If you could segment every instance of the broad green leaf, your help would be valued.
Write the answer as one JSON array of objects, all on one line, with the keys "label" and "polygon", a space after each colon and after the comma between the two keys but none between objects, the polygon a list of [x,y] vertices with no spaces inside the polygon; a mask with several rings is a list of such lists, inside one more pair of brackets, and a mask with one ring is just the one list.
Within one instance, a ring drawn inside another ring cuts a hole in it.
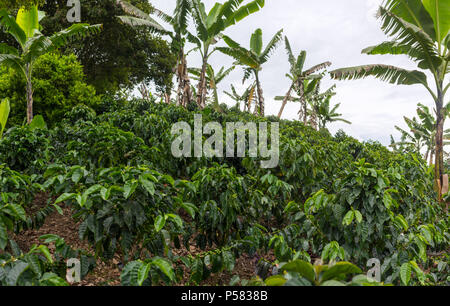
[{"label": "broad green leaf", "polygon": [[133,261],[128,263],[127,263],[123,269],[123,270],[120,277],[121,279],[121,284],[124,286],[135,286],[138,284],[139,272],[143,264],[141,261]]},{"label": "broad green leaf", "polygon": [[148,278],[148,276],[150,269],[151,265],[150,263],[141,266],[138,271],[138,278],[137,282],[139,286],[142,286],[143,282]]},{"label": "broad green leaf", "polygon": [[50,286],[59,286],[57,287],[65,286],[69,286],[69,284],[63,279],[54,273],[48,272],[44,274],[40,280],[41,285]]},{"label": "broad green leaf", "polygon": [[103,200],[106,201],[109,199],[111,192],[111,188],[107,188],[103,187],[100,189],[100,193]]},{"label": "broad green leaf", "polygon": [[345,286],[345,284],[339,281],[335,280],[329,280],[324,282],[320,285],[323,286]]},{"label": "broad green leaf", "polygon": [[256,55],[260,55],[262,51],[263,42],[262,41],[262,31],[261,29],[257,29],[252,35],[251,37],[250,46],[251,51],[253,51]]},{"label": "broad green leaf", "polygon": [[194,204],[190,203],[186,203],[182,202],[181,204],[180,202],[180,206],[187,211],[192,218],[195,218],[196,211],[198,210],[196,206]]},{"label": "broad green leaf", "polygon": [[44,118],[40,115],[36,115],[33,119],[29,126],[32,130],[39,129],[47,129],[47,125],[44,120]]},{"label": "broad green leaf", "polygon": [[64,215],[63,211],[60,206],[59,206],[55,204],[53,204],[53,206],[56,210],[58,213],[58,214],[63,215]]},{"label": "broad green leaf", "polygon": [[397,226],[405,231],[407,231],[409,227],[408,223],[402,215],[397,215],[394,220],[394,222]]},{"label": "broad green leaf", "polygon": [[423,5],[431,16],[433,20],[436,33],[436,40],[441,43],[449,33],[450,29],[450,1],[446,0],[422,0]]},{"label": "broad green leaf", "polygon": [[135,191],[138,185],[139,184],[135,181],[130,181],[132,182],[127,182],[124,187],[124,195],[125,199],[128,199]]},{"label": "broad green leaf", "polygon": [[140,177],[139,180],[142,186],[146,189],[149,194],[153,196],[155,193],[155,184],[152,182],[142,177]]},{"label": "broad green leaf", "polygon": [[362,222],[362,217],[363,219],[361,212],[357,210],[354,211],[357,222],[360,223]]},{"label": "broad green leaf", "polygon": [[53,259],[47,247],[48,246],[40,245],[38,248],[38,249],[47,259],[50,263],[53,263]]},{"label": "broad green leaf", "polygon": [[21,276],[29,266],[29,264],[23,261],[19,260],[15,262],[14,263],[12,269],[10,270],[6,276],[5,280],[7,285],[9,286],[13,286],[17,285],[17,282]]},{"label": "broad green leaf", "polygon": [[76,194],[72,193],[65,193],[61,195],[57,198],[57,199],[54,204],[56,205],[56,204],[67,201],[68,200],[72,199],[76,197]]},{"label": "broad green leaf", "polygon": [[4,250],[7,245],[8,241],[7,230],[6,226],[3,222],[1,218],[0,219],[0,250]]},{"label": "broad green leaf", "polygon": [[182,228],[183,226],[183,222],[181,218],[180,217],[180,216],[173,214],[168,214],[164,217],[167,218],[169,218],[173,220],[178,226],[178,227]]}]

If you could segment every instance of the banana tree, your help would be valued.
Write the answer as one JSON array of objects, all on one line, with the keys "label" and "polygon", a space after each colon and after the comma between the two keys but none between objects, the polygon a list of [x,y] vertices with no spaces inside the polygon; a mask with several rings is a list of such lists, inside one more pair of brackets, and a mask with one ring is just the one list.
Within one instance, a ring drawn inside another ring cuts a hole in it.
[{"label": "banana tree", "polygon": [[0,104],[0,139],[2,138],[3,132],[6,126],[7,121],[9,116],[10,110],[10,104],[8,99],[4,99]]},{"label": "banana tree", "polygon": [[434,0],[387,0],[379,9],[378,15],[382,22],[382,29],[386,35],[392,38],[392,40],[364,49],[363,53],[371,55],[382,55],[386,54],[395,55],[406,55],[417,64],[420,69],[428,71],[433,77],[435,90],[432,89],[424,72],[417,70],[408,70],[388,65],[378,64],[353,67],[340,69],[330,72],[332,77],[339,80],[359,79],[372,76],[391,83],[401,85],[411,85],[418,84],[423,85],[430,94],[435,102],[437,117],[435,129],[436,135],[435,179],[438,192],[441,200],[441,187],[443,183],[443,140],[445,116],[444,111],[445,96],[450,86],[448,80],[450,56],[450,1]]},{"label": "banana tree", "polygon": [[335,86],[334,84],[333,86],[323,93],[315,94],[312,99],[308,100],[310,104],[312,116],[317,119],[318,129],[326,128],[327,123],[342,122],[347,124],[351,124],[351,122],[347,120],[342,118],[342,114],[336,112],[340,105],[340,102],[331,108],[331,98],[337,94],[334,92]]},{"label": "banana tree", "polygon": [[238,94],[234,85],[231,85],[231,93],[226,91],[223,92],[236,102],[236,107],[240,108],[241,101],[242,103],[243,101],[244,105],[243,111],[250,111],[251,107],[251,106],[256,98],[255,83],[254,83],[247,87],[246,89],[242,94]]},{"label": "banana tree", "polygon": [[[133,26],[144,26],[148,28],[152,31],[170,37],[170,43],[172,52],[177,55],[177,64],[174,69],[178,83],[177,96],[177,104],[185,107],[192,102],[193,98],[190,79],[188,73],[187,63],[185,49],[186,41],[196,42],[198,40],[187,30],[192,7],[191,0],[177,0],[173,15],[171,16],[157,9],[153,9],[152,13],[165,22],[169,24],[173,29],[167,30],[157,21],[150,15],[140,10],[126,1],[120,0],[116,1],[129,16],[118,16],[119,19],[126,24]],[[166,93],[166,101],[170,99],[170,93]]]},{"label": "banana tree", "polygon": [[23,74],[26,79],[27,117],[27,123],[30,124],[33,118],[33,99],[32,76],[33,65],[39,57],[47,53],[54,51],[63,46],[71,39],[82,36],[97,33],[101,30],[101,25],[96,25],[92,26],[85,24],[75,24],[68,28],[52,35],[48,37],[43,35],[40,31],[40,21],[46,14],[37,10],[37,6],[32,6],[28,9],[20,8],[15,19],[4,9],[0,10],[0,25],[6,33],[12,35],[20,46],[21,51],[4,43],[0,43],[0,64],[14,69]]},{"label": "banana tree", "polygon": [[[290,43],[287,37],[285,37],[285,47],[287,52],[288,58],[290,65],[290,74],[285,75],[292,81],[290,87],[287,93],[284,97],[278,116],[280,119],[288,101],[290,101],[290,97],[293,90],[295,90],[300,93],[299,96],[302,97],[305,91],[304,84],[305,84],[304,80],[311,79],[317,79],[323,76],[315,74],[319,71],[331,66],[331,62],[328,61],[314,66],[304,71],[304,65],[307,55],[306,51],[301,51],[298,57],[296,59],[293,53]],[[304,117],[303,120],[306,125],[307,104],[304,98],[301,102],[302,104]]]},{"label": "banana tree", "polygon": [[211,47],[218,42],[226,29],[252,14],[259,11],[265,5],[265,0],[253,0],[247,4],[240,6],[245,0],[229,0],[222,4],[217,2],[207,14],[204,3],[200,0],[192,0],[192,15],[195,23],[196,33],[196,38],[195,43],[202,57],[202,66],[197,89],[197,103],[200,108],[205,108],[207,87],[206,76],[206,72],[209,58],[214,52]]},{"label": "banana tree", "polygon": [[[217,86],[235,69],[235,65],[225,70],[225,67],[221,67],[217,74],[212,67],[212,66],[208,64],[206,73],[207,91],[212,90],[213,97],[212,101],[213,105],[216,110],[220,110]],[[194,79],[198,81],[200,78],[201,72],[201,68],[190,68],[189,71],[193,76],[193,80]]]},{"label": "banana tree", "polygon": [[230,56],[236,60],[236,65],[244,66],[244,76],[243,80],[244,82],[253,74],[255,78],[258,100],[258,107],[255,108],[255,113],[259,111],[259,115],[264,116],[265,112],[264,97],[259,74],[262,69],[262,66],[269,60],[271,55],[282,39],[282,34],[283,30],[278,31],[273,37],[266,47],[267,48],[263,49],[262,33],[262,29],[258,29],[251,35],[250,45],[250,49],[246,49],[229,37],[224,35],[223,38],[226,43],[229,47],[220,47],[215,49]]},{"label": "banana tree", "polygon": [[[298,80],[292,87],[291,91],[285,96],[276,96],[275,99],[277,101],[283,101],[283,103],[292,102],[300,103],[300,108],[298,112],[299,118],[305,125],[308,123],[308,117],[311,113],[308,107],[311,104],[307,102],[312,99],[312,95],[318,94],[320,86],[320,81],[323,75],[313,76],[309,77],[302,80]],[[291,93],[293,92],[298,96],[295,96]]]}]

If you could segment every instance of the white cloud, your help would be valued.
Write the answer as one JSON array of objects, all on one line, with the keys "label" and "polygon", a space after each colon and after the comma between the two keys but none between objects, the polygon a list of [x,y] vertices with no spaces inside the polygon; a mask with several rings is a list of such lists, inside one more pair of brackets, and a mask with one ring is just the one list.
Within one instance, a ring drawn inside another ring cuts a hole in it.
[{"label": "white cloud", "polygon": [[[314,0],[267,0],[264,8],[226,31],[226,34],[247,47],[252,33],[257,28],[262,28],[265,44],[281,27],[288,36],[295,54],[305,49],[308,53],[307,67],[329,60],[333,63],[332,69],[371,63],[386,63],[410,69],[416,68],[407,58],[400,56],[369,56],[361,54],[361,50],[369,46],[374,45],[387,39],[380,29],[379,22],[375,17],[376,11],[382,0]],[[341,128],[354,137],[364,140],[377,140],[387,145],[391,134],[398,135],[393,125],[403,126],[403,116],[413,117],[418,101],[432,107],[433,102],[427,91],[420,86],[395,86],[373,79],[369,79],[357,81],[337,82],[327,79],[323,85],[325,87],[337,84],[337,95],[334,99],[334,103],[341,103],[340,111],[346,119],[352,121],[352,125],[337,123],[330,125],[330,130],[334,132]],[[288,88],[289,80],[284,76],[289,69],[284,47],[282,44],[264,67],[261,76],[268,114],[277,114],[281,103],[272,99],[278,95],[284,95]],[[220,85],[221,99],[231,105],[232,101],[221,91],[230,89],[230,83],[241,88],[242,71],[239,67]],[[215,52],[210,61],[215,69],[232,64],[234,60]],[[175,0],[151,0],[154,6],[171,13],[175,5]],[[297,119],[299,105],[290,103],[285,109],[284,119]],[[201,65],[200,57],[194,53],[188,59],[188,65],[197,67]],[[211,0],[203,0],[208,9],[217,1]]]}]

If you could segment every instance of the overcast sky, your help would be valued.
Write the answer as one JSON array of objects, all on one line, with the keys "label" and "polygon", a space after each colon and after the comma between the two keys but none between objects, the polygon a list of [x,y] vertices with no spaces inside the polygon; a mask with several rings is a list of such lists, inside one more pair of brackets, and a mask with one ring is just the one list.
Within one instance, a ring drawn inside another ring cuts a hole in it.
[{"label": "overcast sky", "polygon": [[[278,30],[283,29],[290,41],[295,56],[302,50],[307,50],[306,68],[325,61],[331,61],[333,65],[330,70],[345,67],[373,63],[391,64],[409,69],[417,69],[405,56],[371,56],[360,54],[363,48],[388,40],[380,29],[380,24],[375,15],[381,0],[266,0],[265,7],[224,32],[248,49],[251,34],[259,27],[263,30],[264,45],[266,44]],[[355,81],[332,81],[328,76],[323,85],[323,90],[336,83],[337,93],[332,102],[342,104],[338,112],[342,113],[344,118],[351,121],[352,125],[337,123],[330,124],[329,129],[333,133],[342,128],[349,134],[361,140],[377,140],[386,145],[390,143],[389,138],[391,134],[398,137],[394,125],[405,127],[403,116],[411,117],[415,115],[416,105],[420,102],[430,107],[434,104],[429,94],[421,85],[405,86],[391,85],[372,78]],[[285,95],[291,82],[284,75],[290,70],[284,46],[281,44],[261,72],[261,81],[263,85],[267,114],[278,114],[281,103],[272,99],[278,95]],[[246,88],[242,84],[243,70],[239,67],[219,86],[220,101],[232,105],[232,100],[222,92],[229,91],[231,83],[241,92]],[[209,62],[217,72],[223,66],[229,67],[233,63],[232,59],[220,53],[215,53]],[[151,0],[154,6],[166,12],[173,12],[176,0]],[[283,119],[298,119],[299,103],[289,103],[284,111]],[[193,67],[201,67],[200,55],[193,53],[188,58],[188,66]],[[209,10],[216,0],[203,0]]]}]

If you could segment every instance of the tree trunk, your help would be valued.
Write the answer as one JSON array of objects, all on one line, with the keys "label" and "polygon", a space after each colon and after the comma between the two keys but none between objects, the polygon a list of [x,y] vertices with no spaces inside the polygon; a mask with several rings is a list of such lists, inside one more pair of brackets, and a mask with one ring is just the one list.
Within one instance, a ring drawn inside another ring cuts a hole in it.
[{"label": "tree trunk", "polygon": [[29,124],[32,122],[33,118],[33,94],[31,76],[31,69],[30,65],[26,65],[26,70],[27,78],[26,76],[27,82],[26,86],[27,104],[27,123]]},{"label": "tree trunk", "polygon": [[207,87],[206,80],[206,79],[207,60],[208,60],[207,54],[208,50],[206,50],[204,54],[202,67],[199,81],[198,85],[197,96],[197,105],[198,105],[200,109],[204,109],[206,105],[206,85]]},{"label": "tree trunk", "polygon": [[259,108],[259,113],[261,117],[264,117],[265,115],[265,108],[264,101],[263,92],[259,78],[259,76],[257,72],[255,72],[256,83],[258,96]]},{"label": "tree trunk", "polygon": [[188,74],[186,57],[182,49],[179,56],[177,71],[178,86],[177,95],[177,105],[185,107],[191,102],[192,98],[190,80]]},{"label": "tree trunk", "polygon": [[441,189],[443,185],[443,176],[444,172],[443,159],[443,133],[445,120],[445,116],[443,106],[443,94],[441,89],[439,87],[438,92],[438,97],[436,103],[437,117],[436,134],[435,139],[436,143],[435,160],[435,179],[438,187],[438,191],[439,201],[443,200],[442,199],[442,191]]},{"label": "tree trunk", "polygon": [[282,115],[282,114],[286,105],[287,105],[287,101],[288,103],[290,96],[291,98],[291,93],[294,87],[294,83],[293,83],[290,88],[285,97],[282,103],[282,105],[279,112],[278,117],[280,120]]}]

